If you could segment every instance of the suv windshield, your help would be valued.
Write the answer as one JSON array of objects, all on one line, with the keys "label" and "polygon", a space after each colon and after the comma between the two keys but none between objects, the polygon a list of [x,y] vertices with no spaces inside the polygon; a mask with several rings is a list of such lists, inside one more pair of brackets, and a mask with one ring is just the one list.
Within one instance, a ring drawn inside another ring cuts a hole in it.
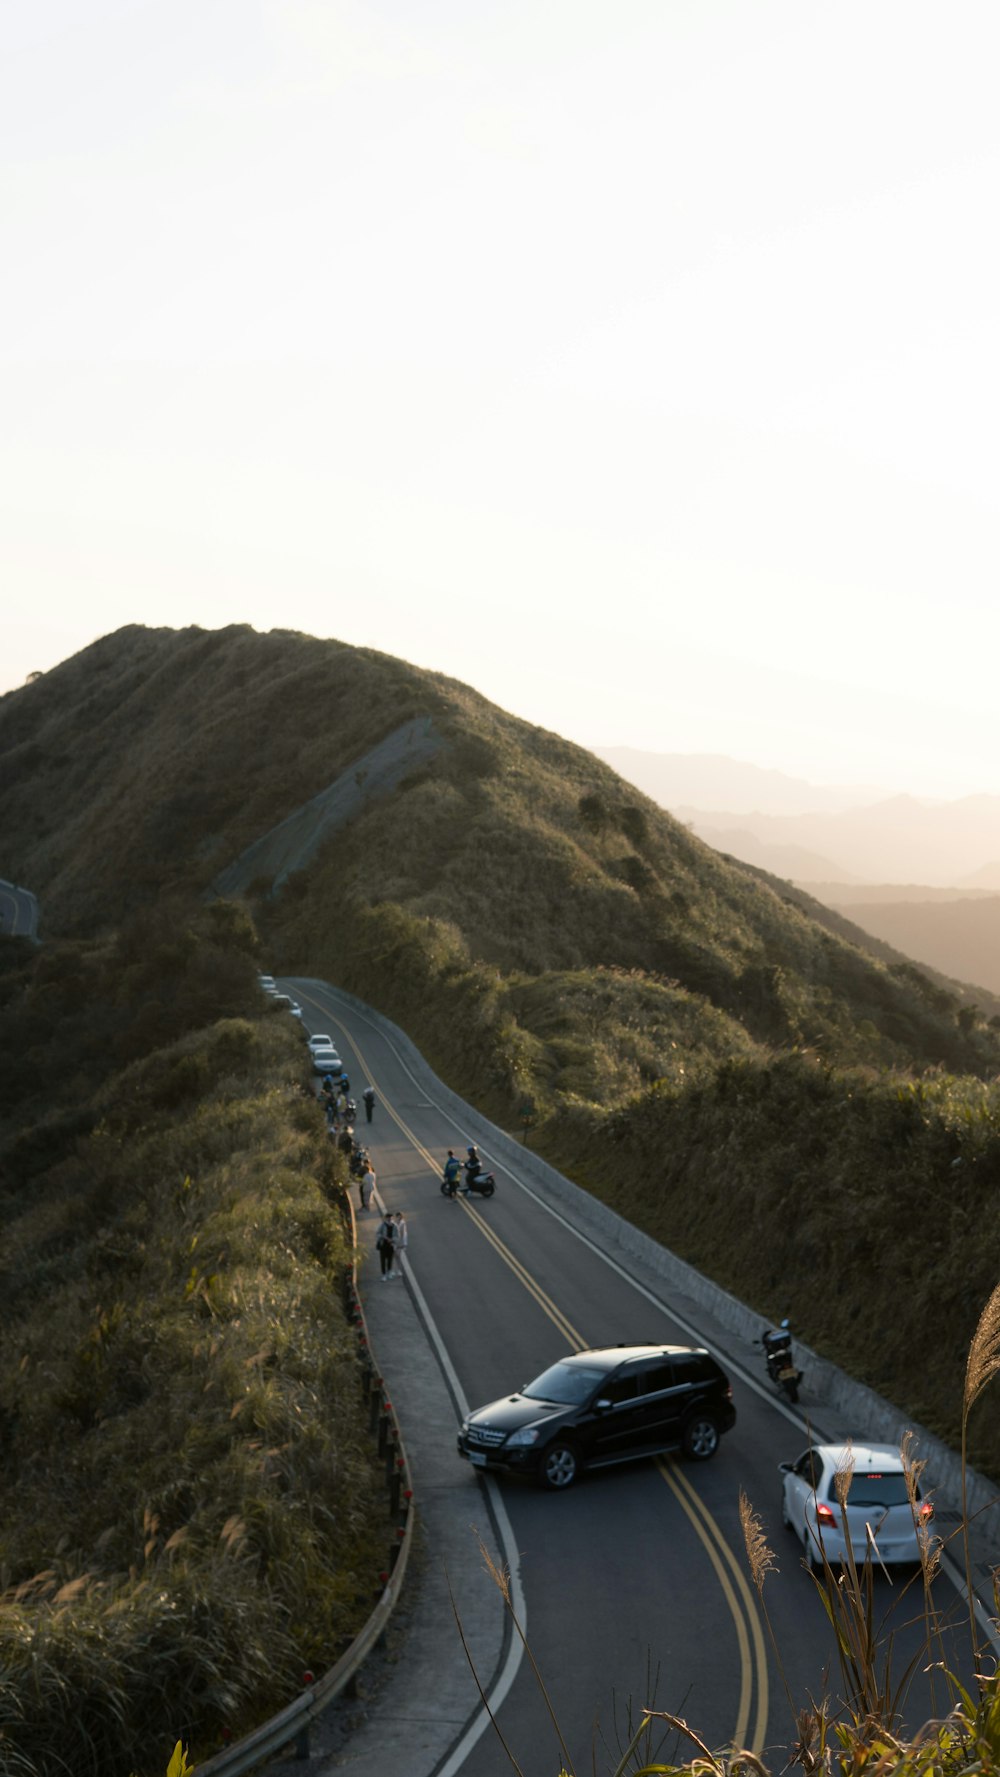
[{"label": "suv windshield", "polygon": [[583,1404],[608,1373],[602,1369],[561,1362],[550,1367],[521,1391],[524,1398],[561,1404],[576,1405]]}]

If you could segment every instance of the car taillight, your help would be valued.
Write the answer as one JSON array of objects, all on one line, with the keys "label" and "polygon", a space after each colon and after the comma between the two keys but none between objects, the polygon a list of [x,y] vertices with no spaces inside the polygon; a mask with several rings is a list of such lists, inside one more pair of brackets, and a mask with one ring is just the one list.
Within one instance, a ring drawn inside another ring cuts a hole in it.
[{"label": "car taillight", "polygon": [[830,1506],[823,1502],[817,1501],[816,1508],[817,1525],[821,1528],[836,1528],[836,1517]]}]

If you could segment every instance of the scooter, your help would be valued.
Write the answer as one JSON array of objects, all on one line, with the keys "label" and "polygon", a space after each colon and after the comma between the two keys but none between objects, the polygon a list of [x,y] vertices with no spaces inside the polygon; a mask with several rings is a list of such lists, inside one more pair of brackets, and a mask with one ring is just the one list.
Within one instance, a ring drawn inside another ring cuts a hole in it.
[{"label": "scooter", "polygon": [[779,1329],[765,1329],[759,1342],[763,1347],[767,1372],[775,1387],[793,1403],[798,1402],[798,1391],[804,1375],[795,1365],[792,1350],[792,1341],[788,1320],[784,1319]]},{"label": "scooter", "polygon": [[478,1195],[489,1198],[495,1193],[496,1182],[493,1174],[480,1167],[479,1171],[474,1173],[465,1172],[462,1178],[451,1181],[446,1178],[441,1181],[441,1193],[448,1197]]}]

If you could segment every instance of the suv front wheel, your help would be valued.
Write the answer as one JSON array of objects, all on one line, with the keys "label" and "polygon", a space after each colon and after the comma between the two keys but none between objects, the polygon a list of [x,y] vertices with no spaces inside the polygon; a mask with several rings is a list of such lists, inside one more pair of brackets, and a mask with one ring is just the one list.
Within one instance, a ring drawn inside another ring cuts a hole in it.
[{"label": "suv front wheel", "polygon": [[708,1413],[702,1412],[694,1415],[685,1425],[682,1437],[682,1452],[690,1460],[699,1461],[708,1459],[715,1455],[720,1441],[720,1434],[716,1420]]},{"label": "suv front wheel", "polygon": [[544,1487],[555,1490],[566,1490],[576,1479],[579,1469],[579,1461],[576,1451],[570,1444],[563,1442],[555,1442],[545,1452],[542,1458],[539,1474]]}]

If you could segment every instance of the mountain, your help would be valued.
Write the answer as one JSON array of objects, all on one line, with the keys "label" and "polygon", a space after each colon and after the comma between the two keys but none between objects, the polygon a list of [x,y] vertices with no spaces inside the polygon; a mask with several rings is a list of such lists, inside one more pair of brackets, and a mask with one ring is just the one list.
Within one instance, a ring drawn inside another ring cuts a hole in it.
[{"label": "mountain", "polygon": [[855,923],[900,951],[948,976],[981,984],[995,993],[1000,993],[1000,896],[969,896],[945,901],[881,900],[849,904],[850,917]]},{"label": "mountain", "polygon": [[[957,1437],[967,1346],[1000,1272],[1000,1232],[991,1208],[1000,1190],[1000,1019],[997,996],[940,979],[791,884],[719,854],[587,751],[507,714],[461,684],[368,649],[239,626],[215,633],[125,628],[0,700],[0,872],[39,893],[42,950],[5,938],[6,1088],[14,1141],[0,1151],[0,1186],[30,1154],[47,1198],[33,1222],[53,1297],[65,1292],[60,1230],[78,1227],[81,1167],[89,1166],[101,1218],[116,1130],[146,1116],[127,1076],[112,1089],[112,1105],[80,1104],[83,1127],[63,1116],[87,1066],[177,1037],[196,1046],[252,984],[252,964],[333,980],[398,1020],[444,1078],[509,1129],[530,1106],[532,1143],[580,1184],[764,1314],[790,1313],[803,1339],[945,1436]],[[170,1103],[191,1104],[167,1158],[152,1124],[140,1133],[182,1194],[204,1180],[186,1157],[202,1129],[201,1062],[185,1049],[149,1070]],[[972,1457],[1000,1476],[1000,1427],[991,1408],[971,1424]],[[61,1361],[81,1381],[98,1376],[90,1334],[65,1341]],[[238,1095],[245,1082],[238,1049],[225,1062]],[[949,1329],[928,1366],[927,1325]],[[116,1302],[114,1274],[94,1302],[110,1314]],[[33,1122],[20,1085],[28,1078],[42,1107]],[[30,993],[31,1023],[14,1025]],[[121,1263],[112,1242],[100,1263]]]},{"label": "mountain", "polygon": [[994,1073],[999,1059],[995,1036],[966,1019],[964,1002],[904,966],[884,965],[820,926],[786,896],[720,856],[583,749],[506,714],[463,685],[379,653],[280,631],[261,636],[244,625],[217,632],[122,629],[0,701],[0,813],[5,873],[39,893],[43,935],[109,931],[161,899],[241,894],[253,906],[272,968],[323,973],[376,1002],[408,1025],[438,1063],[504,1114],[527,1095],[550,1107],[572,1098],[608,1105],[658,1079],[684,1079],[760,1048],[807,1046],[840,1063]]},{"label": "mountain", "polygon": [[925,883],[938,887],[973,882],[973,875],[1000,851],[1000,797],[980,795],[946,803],[926,803],[908,796],[898,796],[866,806],[831,814],[813,813],[785,816],[739,813],[705,812],[687,805],[673,810],[712,845],[733,837],[734,829],[751,836],[755,846],[767,846],[772,856],[792,845],[819,854],[820,881],[831,877],[822,860],[834,860],[836,871],[855,881]]},{"label": "mountain", "polygon": [[710,818],[699,817],[688,820],[690,829],[716,850],[767,872],[773,876],[795,881],[810,882],[816,879],[849,884],[854,881],[830,859],[795,844],[767,844],[745,829],[729,830],[712,826]]},{"label": "mountain", "polygon": [[778,875],[805,881],[925,882],[937,886],[955,885],[1000,890],[1000,795],[979,795],[948,801],[888,795],[878,790],[824,787],[723,756],[658,754],[618,747],[601,749],[598,755],[717,849]]},{"label": "mountain", "polygon": [[959,886],[968,889],[978,889],[990,891],[1000,891],[1000,858],[995,858],[961,879]]},{"label": "mountain", "polygon": [[735,814],[761,812],[773,815],[790,815],[823,812],[833,813],[884,799],[884,790],[819,786],[787,774],[721,755],[701,754],[661,754],[628,747],[593,748],[595,754],[660,805],[673,811],[690,806],[700,811],[728,811]]}]

